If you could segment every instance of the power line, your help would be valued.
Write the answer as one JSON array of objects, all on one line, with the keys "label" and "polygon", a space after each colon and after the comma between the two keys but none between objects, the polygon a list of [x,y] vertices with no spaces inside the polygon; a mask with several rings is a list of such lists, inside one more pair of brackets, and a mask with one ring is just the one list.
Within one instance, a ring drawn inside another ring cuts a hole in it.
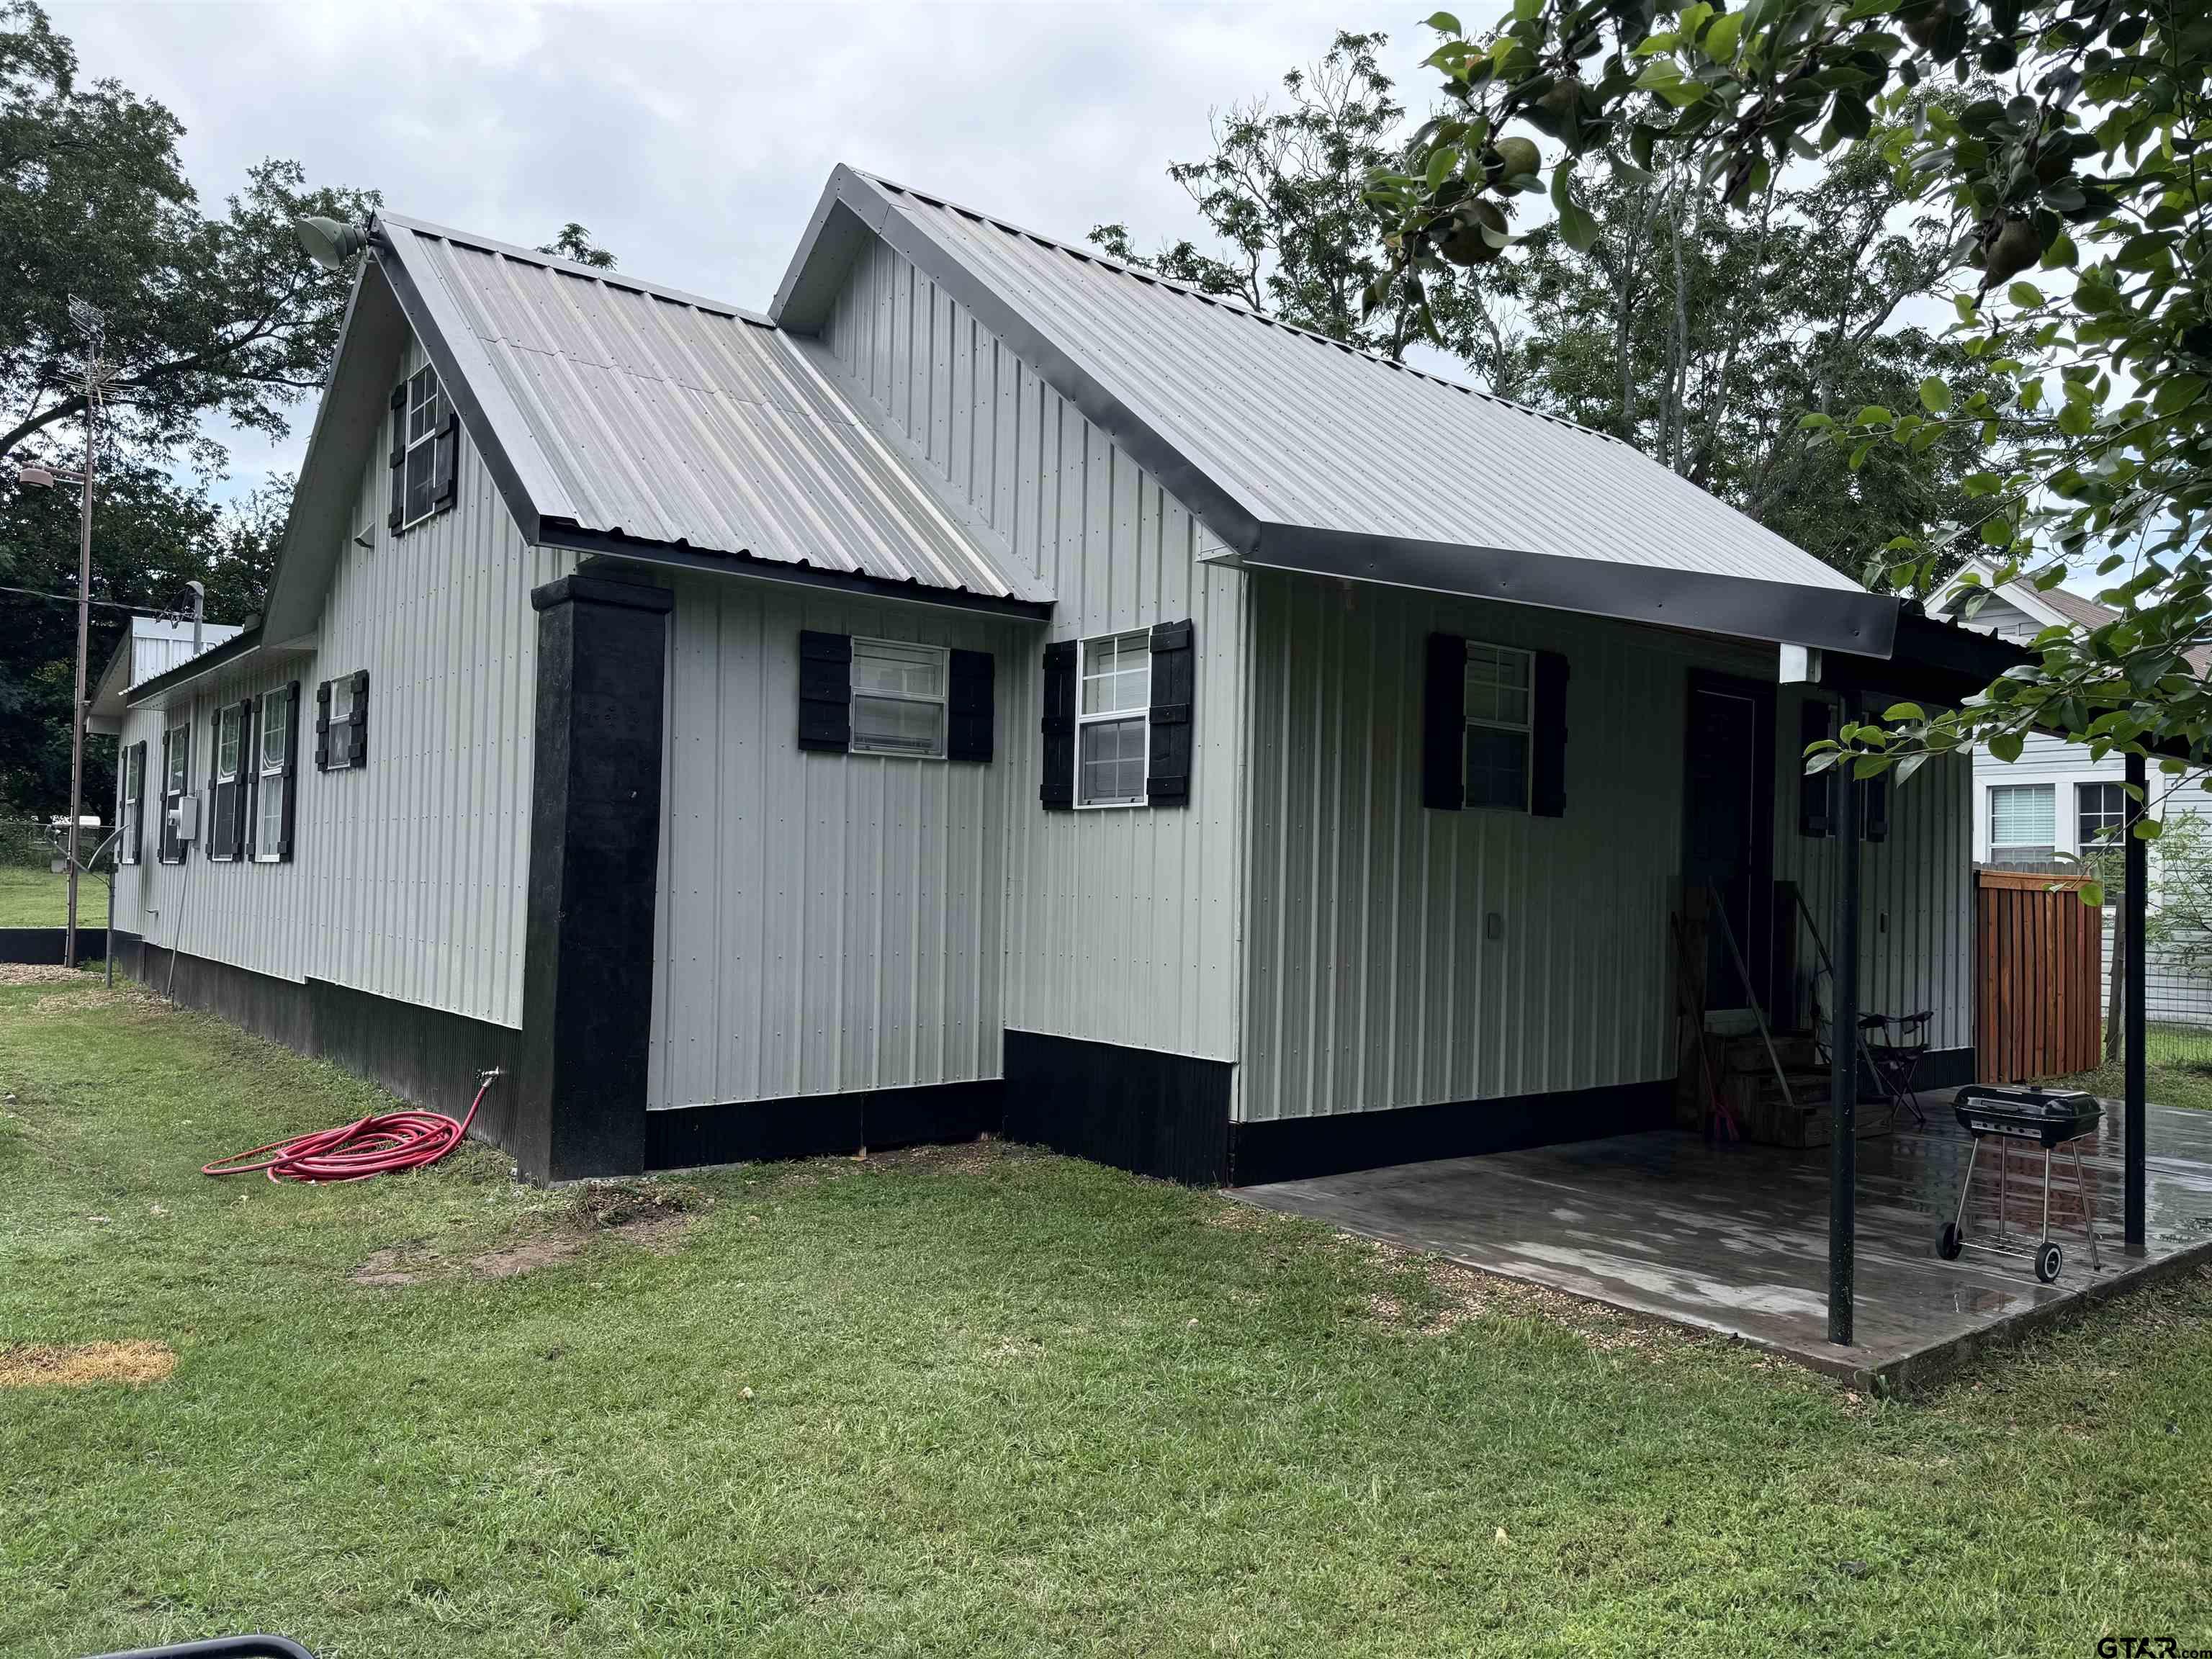
[{"label": "power line", "polygon": [[[182,616],[182,612],[94,599],[88,602],[96,607],[113,609],[156,618]],[[77,602],[76,595],[0,585],[0,592],[21,595],[74,605]]]}]

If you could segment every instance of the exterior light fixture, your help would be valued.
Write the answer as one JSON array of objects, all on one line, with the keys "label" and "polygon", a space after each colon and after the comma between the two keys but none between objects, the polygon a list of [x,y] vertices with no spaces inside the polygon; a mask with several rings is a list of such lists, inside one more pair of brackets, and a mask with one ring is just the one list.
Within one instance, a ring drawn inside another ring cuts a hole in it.
[{"label": "exterior light fixture", "polygon": [[343,223],[327,217],[310,216],[295,222],[295,234],[307,253],[321,267],[334,273],[343,270],[347,262],[368,246],[368,232],[362,227]]}]

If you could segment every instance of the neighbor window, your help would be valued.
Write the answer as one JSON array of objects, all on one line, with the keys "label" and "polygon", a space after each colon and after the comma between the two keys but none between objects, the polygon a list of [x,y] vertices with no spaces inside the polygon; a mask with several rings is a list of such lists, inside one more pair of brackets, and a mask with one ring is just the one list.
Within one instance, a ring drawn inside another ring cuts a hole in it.
[{"label": "neighbor window", "polygon": [[2056,848],[2055,785],[2047,783],[2027,785],[1994,785],[1989,788],[1989,826],[1991,863],[2045,867],[2054,862]]},{"label": "neighbor window", "polygon": [[242,738],[242,706],[227,703],[216,713],[215,785],[210,803],[215,820],[208,836],[208,856],[227,862],[234,858],[237,837]]},{"label": "neighbor window", "polygon": [[410,378],[406,385],[405,439],[400,528],[404,528],[430,515],[434,509],[434,443],[443,420],[443,397],[434,370],[426,366]]},{"label": "neighbor window", "polygon": [[118,816],[118,860],[121,864],[134,865],[139,863],[141,825],[143,796],[146,744],[141,743],[127,745],[122,750],[123,769],[120,811]]},{"label": "neighbor window", "polygon": [[2101,848],[2118,846],[2121,831],[2126,822],[2127,799],[2123,785],[2114,781],[2076,784],[2077,851],[2085,855]]},{"label": "neighbor window", "polygon": [[852,639],[850,752],[928,758],[944,757],[946,713],[947,651],[943,647],[857,638]]},{"label": "neighbor window", "polygon": [[1465,806],[1528,810],[1532,654],[1526,651],[1471,641],[1468,644],[1464,686],[1465,739]]},{"label": "neighbor window", "polygon": [[1078,733],[1078,805],[1088,808],[1146,805],[1151,690],[1150,635],[1139,632],[1081,642],[1079,649]]},{"label": "neighbor window", "polygon": [[255,795],[256,830],[253,843],[255,862],[275,863],[283,859],[286,752],[291,726],[289,687],[263,693],[258,710],[258,780]]}]

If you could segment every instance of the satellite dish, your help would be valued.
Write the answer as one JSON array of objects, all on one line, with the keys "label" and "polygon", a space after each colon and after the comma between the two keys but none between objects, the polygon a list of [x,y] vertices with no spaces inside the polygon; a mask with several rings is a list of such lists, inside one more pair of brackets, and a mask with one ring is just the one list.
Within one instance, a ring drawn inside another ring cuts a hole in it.
[{"label": "satellite dish", "polygon": [[367,233],[359,227],[343,224],[328,217],[305,217],[295,222],[295,234],[306,252],[321,267],[334,273],[343,270],[347,262],[368,246]]}]

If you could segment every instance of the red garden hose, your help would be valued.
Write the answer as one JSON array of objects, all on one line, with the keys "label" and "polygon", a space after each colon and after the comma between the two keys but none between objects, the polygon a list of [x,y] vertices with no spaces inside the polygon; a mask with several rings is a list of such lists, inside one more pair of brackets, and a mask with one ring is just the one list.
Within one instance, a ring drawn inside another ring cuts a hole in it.
[{"label": "red garden hose", "polygon": [[427,1166],[444,1158],[465,1136],[491,1083],[502,1073],[495,1067],[482,1074],[478,1090],[465,1116],[458,1121],[441,1113],[410,1109],[369,1115],[349,1124],[264,1146],[204,1164],[203,1174],[216,1177],[265,1170],[270,1182],[336,1182],[363,1179],[383,1173]]}]

